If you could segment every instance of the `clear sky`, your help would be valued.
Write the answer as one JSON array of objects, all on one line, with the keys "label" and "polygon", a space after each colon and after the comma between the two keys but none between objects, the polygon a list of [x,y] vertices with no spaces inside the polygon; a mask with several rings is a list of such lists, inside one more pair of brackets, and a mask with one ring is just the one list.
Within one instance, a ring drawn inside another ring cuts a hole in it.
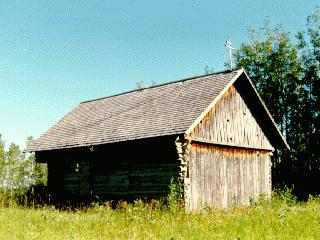
[{"label": "clear sky", "polygon": [[247,27],[251,26],[258,29],[262,27],[264,19],[267,15],[273,24],[281,23],[287,31],[294,33],[305,29],[306,17],[312,13],[319,2],[314,0],[272,0],[196,1],[181,0],[141,1],[104,0],[98,1],[39,1],[14,1],[0,0],[0,133],[8,146],[12,141],[25,148],[25,141],[28,136],[38,137],[80,102],[110,95],[134,89],[136,82],[143,80],[147,84],[153,82],[162,83],[202,74],[206,65],[217,71],[224,70],[224,64],[227,59],[227,52],[224,45],[229,35],[235,48],[248,40]]}]

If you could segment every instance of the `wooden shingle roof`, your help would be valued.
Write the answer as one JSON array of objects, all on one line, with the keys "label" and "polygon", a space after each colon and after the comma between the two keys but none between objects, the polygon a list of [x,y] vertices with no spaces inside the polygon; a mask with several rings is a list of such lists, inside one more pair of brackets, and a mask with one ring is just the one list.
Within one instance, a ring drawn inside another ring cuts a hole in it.
[{"label": "wooden shingle roof", "polygon": [[199,120],[199,116],[203,115],[213,101],[220,97],[224,90],[238,78],[240,74],[244,73],[243,69],[231,71],[226,71],[209,75],[191,78],[148,88],[129,92],[104,98],[81,103],[54,125],[34,142],[27,150],[30,151],[38,151],[77,147],[90,146],[153,137],[182,134],[189,130]]},{"label": "wooden shingle roof", "polygon": [[237,74],[239,70],[228,71],[215,74],[178,81],[153,87],[81,103],[54,125],[34,142],[28,149],[28,151],[37,151],[95,145],[115,142],[184,133],[213,100]]}]

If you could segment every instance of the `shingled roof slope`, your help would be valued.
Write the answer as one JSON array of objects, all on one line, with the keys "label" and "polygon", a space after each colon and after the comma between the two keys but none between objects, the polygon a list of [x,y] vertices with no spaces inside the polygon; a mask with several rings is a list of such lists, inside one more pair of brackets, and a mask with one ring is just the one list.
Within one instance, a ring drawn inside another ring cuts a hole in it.
[{"label": "shingled roof slope", "polygon": [[81,103],[46,132],[35,141],[28,149],[28,151],[39,151],[66,148],[97,145],[115,142],[184,133],[197,118],[241,70],[227,71],[209,75],[182,80],[153,87]]}]

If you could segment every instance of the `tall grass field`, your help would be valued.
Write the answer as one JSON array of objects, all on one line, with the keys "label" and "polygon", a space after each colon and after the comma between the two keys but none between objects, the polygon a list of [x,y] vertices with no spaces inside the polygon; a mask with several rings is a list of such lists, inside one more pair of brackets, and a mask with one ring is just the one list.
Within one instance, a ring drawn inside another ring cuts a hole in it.
[{"label": "tall grass field", "polygon": [[211,239],[312,239],[320,239],[320,203],[319,198],[310,198],[308,202],[299,203],[285,199],[276,198],[271,201],[262,199],[246,207],[236,207],[226,210],[210,209],[206,208],[198,212],[188,213],[176,206],[172,207],[158,206],[157,202],[147,204],[136,200],[134,204],[121,203],[116,209],[111,209],[108,204],[102,205],[95,205],[91,207],[79,210],[58,210],[53,207],[30,208],[24,207],[0,207],[0,239],[6,240],[15,239],[92,239]]}]

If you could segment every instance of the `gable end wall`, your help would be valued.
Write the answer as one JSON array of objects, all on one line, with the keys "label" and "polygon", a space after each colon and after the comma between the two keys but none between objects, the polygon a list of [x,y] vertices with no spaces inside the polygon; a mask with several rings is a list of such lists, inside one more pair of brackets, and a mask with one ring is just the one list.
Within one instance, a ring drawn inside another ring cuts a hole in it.
[{"label": "gable end wall", "polygon": [[216,104],[187,137],[191,141],[188,156],[188,174],[184,175],[188,184],[185,198],[187,207],[191,211],[199,209],[206,206],[224,208],[237,204],[244,205],[249,204],[250,200],[257,198],[262,194],[271,198],[271,157],[273,148],[265,134],[251,112],[255,110],[249,108],[235,87],[232,85]]},{"label": "gable end wall", "polygon": [[191,138],[210,141],[218,144],[245,147],[250,147],[260,149],[268,149],[273,150],[272,146],[245,102],[235,87],[232,85],[216,104],[190,134]]}]

